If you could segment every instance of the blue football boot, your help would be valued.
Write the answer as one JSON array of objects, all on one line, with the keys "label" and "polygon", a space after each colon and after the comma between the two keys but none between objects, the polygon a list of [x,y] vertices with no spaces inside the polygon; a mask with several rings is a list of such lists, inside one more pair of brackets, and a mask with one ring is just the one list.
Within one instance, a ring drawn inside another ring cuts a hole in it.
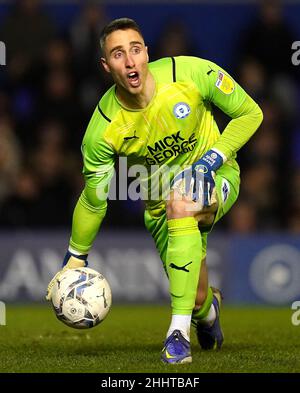
[{"label": "blue football boot", "polygon": [[172,334],[167,338],[164,344],[164,349],[163,347],[161,358],[163,362],[173,364],[179,364],[188,363],[192,362],[192,359],[189,340],[188,342],[181,333],[180,330],[174,330]]},{"label": "blue football boot", "polygon": [[214,306],[216,314],[216,318],[212,325],[206,324],[200,321],[193,320],[193,325],[196,326],[196,332],[199,343],[202,349],[206,350],[215,349],[220,349],[222,345],[224,338],[223,332],[222,332],[220,324],[220,309],[222,296],[219,290],[213,289],[213,298],[212,305]]}]

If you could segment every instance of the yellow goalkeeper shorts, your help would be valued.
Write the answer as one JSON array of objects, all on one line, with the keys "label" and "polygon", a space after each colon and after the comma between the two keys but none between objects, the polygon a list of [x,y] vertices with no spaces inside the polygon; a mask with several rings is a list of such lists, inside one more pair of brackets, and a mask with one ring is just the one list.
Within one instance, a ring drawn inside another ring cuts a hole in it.
[{"label": "yellow goalkeeper shorts", "polygon": [[[207,239],[208,234],[214,226],[230,209],[236,201],[238,196],[240,183],[240,175],[239,171],[236,167],[232,167],[229,163],[225,163],[216,173],[215,179],[215,183],[218,200],[218,209],[215,215],[215,218],[212,224],[208,227],[200,227],[202,239],[202,259],[206,257]],[[159,215],[155,214],[149,209],[145,210],[144,219],[146,228],[151,233],[164,266],[165,268],[168,240],[168,230],[166,212],[165,208],[159,209]]]}]

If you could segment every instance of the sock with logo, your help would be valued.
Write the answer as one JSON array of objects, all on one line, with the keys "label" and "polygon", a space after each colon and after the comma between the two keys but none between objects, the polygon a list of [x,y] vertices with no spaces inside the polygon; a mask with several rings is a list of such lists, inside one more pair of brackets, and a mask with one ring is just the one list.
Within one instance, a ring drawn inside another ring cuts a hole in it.
[{"label": "sock with logo", "polygon": [[168,243],[166,259],[166,269],[168,276],[171,299],[172,315],[191,315],[194,307],[200,270],[202,251],[202,243],[201,234],[199,230],[197,220],[193,217],[184,217],[186,218],[172,219],[168,220]]}]

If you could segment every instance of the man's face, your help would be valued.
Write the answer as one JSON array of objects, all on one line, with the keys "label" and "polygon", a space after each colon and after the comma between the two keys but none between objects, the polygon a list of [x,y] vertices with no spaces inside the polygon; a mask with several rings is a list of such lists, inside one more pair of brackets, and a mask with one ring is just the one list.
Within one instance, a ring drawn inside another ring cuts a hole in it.
[{"label": "man's face", "polygon": [[132,94],[138,94],[142,92],[148,72],[148,53],[142,37],[137,31],[130,29],[125,30],[117,30],[107,36],[105,43],[105,58],[101,58],[102,63],[106,71],[111,73],[114,80],[117,85]]}]

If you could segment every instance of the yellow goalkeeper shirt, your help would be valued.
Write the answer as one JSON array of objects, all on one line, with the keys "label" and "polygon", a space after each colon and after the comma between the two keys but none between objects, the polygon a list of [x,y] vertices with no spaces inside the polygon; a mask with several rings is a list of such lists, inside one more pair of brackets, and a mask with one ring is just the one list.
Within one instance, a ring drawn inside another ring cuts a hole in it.
[{"label": "yellow goalkeeper shirt", "polygon": [[[156,83],[155,93],[147,107],[142,109],[132,109],[124,107],[115,94],[115,84],[108,90],[97,105],[87,128],[82,145],[82,150],[84,165],[83,172],[86,181],[86,185],[74,211],[72,234],[70,246],[77,251],[87,252],[91,246],[105,213],[107,192],[113,168],[118,157],[127,157],[129,167],[136,163],[142,165],[140,180],[147,209],[163,210],[165,194],[157,191],[156,187],[161,187],[161,181],[155,182],[166,168],[180,168],[193,163],[212,147],[220,153],[226,163],[238,171],[239,167],[235,160],[237,150],[246,143],[258,127],[262,119],[261,110],[240,86],[221,68],[210,61],[194,57],[181,56],[173,58],[164,58],[148,64]],[[232,118],[221,135],[213,116],[211,102]]]}]

